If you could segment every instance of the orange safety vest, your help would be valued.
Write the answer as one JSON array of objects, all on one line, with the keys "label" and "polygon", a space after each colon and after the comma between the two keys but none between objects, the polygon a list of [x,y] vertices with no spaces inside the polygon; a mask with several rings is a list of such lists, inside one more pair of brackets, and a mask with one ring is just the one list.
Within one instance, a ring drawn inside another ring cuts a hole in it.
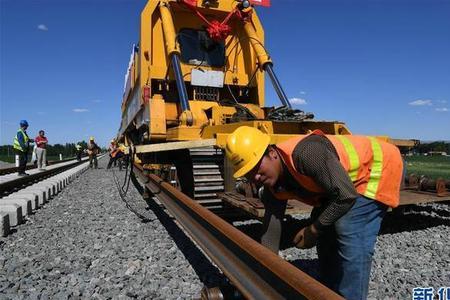
[{"label": "orange safety vest", "polygon": [[302,187],[316,196],[307,199],[299,197],[291,192],[273,192],[274,196],[280,200],[296,199],[313,206],[320,206],[321,200],[324,196],[324,190],[313,179],[298,172],[293,161],[292,155],[294,150],[298,143],[306,137],[312,134],[321,135],[329,139],[335,148],[342,165],[347,172],[355,187],[357,192],[365,197],[379,201],[391,207],[396,207],[399,205],[400,187],[403,169],[403,162],[398,148],[394,145],[369,136],[343,135],[326,135],[319,130],[315,130],[314,132],[308,135],[301,135],[276,145],[279,153],[289,172]]}]

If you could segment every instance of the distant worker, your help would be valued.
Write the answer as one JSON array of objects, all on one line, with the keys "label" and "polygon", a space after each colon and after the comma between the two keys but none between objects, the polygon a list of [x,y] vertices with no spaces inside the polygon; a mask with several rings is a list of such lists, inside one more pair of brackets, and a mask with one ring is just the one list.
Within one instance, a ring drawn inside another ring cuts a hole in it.
[{"label": "distant worker", "polygon": [[125,154],[126,148],[126,146],[122,143],[118,143],[118,147],[119,151],[116,156],[116,160],[118,161],[119,165],[119,170],[122,170],[123,167],[127,168],[128,164],[128,155]]},{"label": "distant worker", "polygon": [[119,165],[119,170],[123,169],[122,168],[122,159],[124,155],[124,146],[123,144],[119,144],[113,139],[110,144],[109,149],[109,153],[110,159],[108,164],[107,169],[110,169],[113,165],[113,163],[115,167],[117,161]]},{"label": "distant worker", "polygon": [[107,164],[107,169],[110,169],[113,163],[115,167],[115,161],[116,162],[115,158],[117,151],[118,151],[117,146],[115,139],[112,139],[108,148],[109,155],[110,159],[108,165]]},{"label": "distant worker", "polygon": [[75,145],[76,151],[76,157],[77,161],[81,161],[81,159],[83,151],[82,147],[79,143]]},{"label": "distant worker", "polygon": [[44,170],[47,164],[46,158],[46,154],[47,150],[46,149],[48,142],[47,136],[46,138],[44,130],[40,130],[38,135],[35,139],[35,143],[36,147],[35,152],[36,152],[37,166],[39,170]]},{"label": "distant worker", "polygon": [[101,150],[99,146],[96,144],[93,136],[91,136],[87,145],[87,150],[89,157],[89,164],[90,168],[93,168],[93,166],[96,170],[98,167],[98,163],[97,156]]},{"label": "distant worker", "polygon": [[346,135],[324,135],[321,131],[317,130],[307,135],[299,135],[277,145],[270,144],[270,136],[252,127],[242,126],[235,130],[227,139],[226,154],[235,169],[234,178],[245,177],[253,183],[263,186],[262,199],[266,209],[263,226],[262,244],[278,253],[281,236],[282,222],[288,199],[295,199],[314,206],[311,216],[312,223],[298,232],[293,241],[296,247],[303,249],[311,248],[317,245],[320,271],[320,280],[327,286],[347,299],[366,299],[373,253],[381,222],[388,207],[396,207],[399,203],[399,192],[403,166],[401,156],[397,147],[373,137]]},{"label": "distant worker", "polygon": [[18,174],[20,176],[25,176],[30,175],[25,172],[28,159],[28,155],[30,144],[35,140],[30,139],[26,131],[29,125],[26,120],[20,120],[20,127],[15,135],[13,143],[13,147],[16,153],[19,157],[19,161]]}]

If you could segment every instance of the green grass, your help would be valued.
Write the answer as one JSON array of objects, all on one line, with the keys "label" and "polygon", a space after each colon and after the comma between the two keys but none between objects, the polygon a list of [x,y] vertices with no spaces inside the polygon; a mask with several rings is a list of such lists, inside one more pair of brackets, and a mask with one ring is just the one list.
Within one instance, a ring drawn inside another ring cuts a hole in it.
[{"label": "green grass", "polygon": [[450,157],[442,156],[411,156],[406,158],[406,169],[408,175],[413,173],[419,175],[424,175],[431,178],[436,179],[440,177],[446,179],[450,179]]}]

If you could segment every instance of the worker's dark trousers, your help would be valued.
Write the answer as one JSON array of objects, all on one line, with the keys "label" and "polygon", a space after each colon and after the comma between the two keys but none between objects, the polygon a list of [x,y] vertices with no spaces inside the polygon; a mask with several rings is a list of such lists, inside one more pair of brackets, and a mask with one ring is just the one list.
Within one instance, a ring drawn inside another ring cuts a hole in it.
[{"label": "worker's dark trousers", "polygon": [[94,167],[96,170],[98,167],[98,163],[97,156],[96,154],[93,154],[89,155],[89,164],[90,168]]},{"label": "worker's dark trousers", "polygon": [[122,162],[121,157],[122,159],[123,155],[122,153],[117,153],[115,157],[111,157],[110,155],[110,159],[107,166],[107,169],[110,169],[114,163],[114,167],[115,166],[117,161],[119,164],[119,170],[122,170]]},{"label": "worker's dark trousers", "polygon": [[77,161],[81,161],[82,152],[81,151],[77,151],[76,153],[76,157]]},{"label": "worker's dark trousers", "polygon": [[18,174],[22,174],[25,173],[26,167],[28,160],[28,151],[24,152],[20,151],[16,151],[16,154],[19,155],[19,161]]}]

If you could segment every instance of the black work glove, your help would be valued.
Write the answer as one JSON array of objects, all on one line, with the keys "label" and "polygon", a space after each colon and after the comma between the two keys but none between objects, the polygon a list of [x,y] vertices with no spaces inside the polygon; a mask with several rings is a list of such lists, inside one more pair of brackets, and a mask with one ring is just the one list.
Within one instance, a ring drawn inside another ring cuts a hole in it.
[{"label": "black work glove", "polygon": [[304,249],[308,249],[313,247],[316,245],[318,236],[319,236],[319,232],[316,227],[312,224],[308,226],[301,229],[296,235],[293,240],[294,244],[297,248]]}]

